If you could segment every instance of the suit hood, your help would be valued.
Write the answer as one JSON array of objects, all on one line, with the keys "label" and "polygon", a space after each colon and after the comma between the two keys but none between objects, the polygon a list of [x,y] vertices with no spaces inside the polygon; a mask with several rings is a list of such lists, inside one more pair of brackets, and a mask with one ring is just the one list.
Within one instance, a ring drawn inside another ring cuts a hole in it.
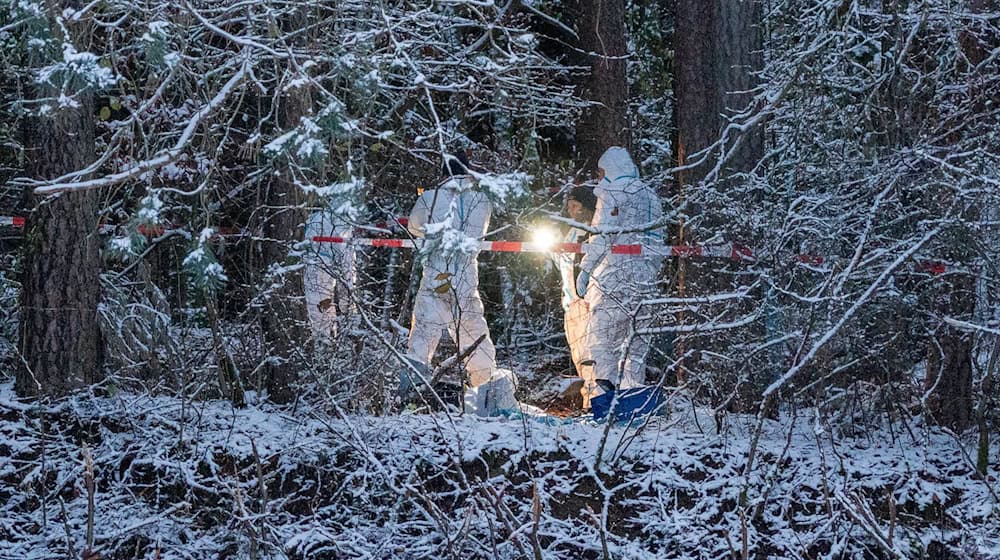
[{"label": "suit hood", "polygon": [[616,181],[621,178],[638,178],[638,171],[627,150],[621,147],[612,147],[607,149],[598,162],[598,167],[605,170],[605,181],[612,182]]}]

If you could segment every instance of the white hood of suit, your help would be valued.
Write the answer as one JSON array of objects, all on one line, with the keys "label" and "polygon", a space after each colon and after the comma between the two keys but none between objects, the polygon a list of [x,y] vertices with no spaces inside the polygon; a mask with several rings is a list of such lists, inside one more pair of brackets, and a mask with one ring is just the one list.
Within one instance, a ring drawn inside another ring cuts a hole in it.
[{"label": "white hood of suit", "polygon": [[633,179],[638,178],[638,170],[627,150],[621,147],[612,147],[607,149],[598,162],[598,167],[605,171],[604,183],[616,183],[620,179]]},{"label": "white hood of suit", "polygon": [[599,231],[589,239],[590,249],[581,263],[581,270],[591,275],[588,284],[578,278],[577,292],[592,297],[591,290],[595,283],[600,285],[596,289],[614,292],[619,290],[621,286],[635,283],[638,278],[654,276],[659,270],[662,258],[651,251],[638,256],[612,253],[611,248],[615,245],[643,244],[652,247],[662,243],[662,234],[658,231],[621,231],[656,223],[663,215],[661,203],[655,191],[639,178],[637,168],[629,154],[623,147],[613,147],[606,150],[597,163],[605,172],[605,176],[595,190],[598,201],[592,226]]}]

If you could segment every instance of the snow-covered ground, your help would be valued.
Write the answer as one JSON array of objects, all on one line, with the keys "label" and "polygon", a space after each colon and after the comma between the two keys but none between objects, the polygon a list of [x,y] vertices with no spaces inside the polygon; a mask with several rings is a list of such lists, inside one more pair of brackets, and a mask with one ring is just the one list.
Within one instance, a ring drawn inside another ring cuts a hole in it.
[{"label": "snow-covered ground", "polygon": [[975,438],[961,441],[918,424],[873,431],[874,437],[835,436],[806,411],[764,425],[752,471],[744,475],[756,423],[752,418],[731,416],[720,435],[711,416],[679,412],[638,429],[547,417],[520,416],[491,419],[448,415],[344,416],[301,405],[292,412],[252,406],[238,411],[224,402],[198,402],[123,393],[112,397],[74,399],[48,409],[17,402],[9,384],[0,388],[0,558],[54,558],[79,557],[86,544],[88,506],[83,445],[95,463],[94,550],[111,558],[1000,558],[1000,506],[997,502],[998,442],[993,442],[987,479],[974,475]]}]

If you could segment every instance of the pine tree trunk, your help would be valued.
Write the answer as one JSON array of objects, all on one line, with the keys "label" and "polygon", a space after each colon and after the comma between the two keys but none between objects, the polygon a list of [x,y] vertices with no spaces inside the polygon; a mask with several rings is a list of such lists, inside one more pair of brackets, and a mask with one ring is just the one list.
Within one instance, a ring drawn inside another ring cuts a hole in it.
[{"label": "pine tree trunk", "polygon": [[[974,339],[972,333],[960,330],[946,324],[941,324],[939,333],[929,347],[925,384],[928,392],[927,407],[935,422],[961,432],[970,426],[973,419],[973,378],[972,355]],[[971,317],[974,311],[976,298],[975,289],[975,276],[961,274],[942,287],[935,311],[942,316],[950,316],[965,320]]]},{"label": "pine tree trunk", "polygon": [[[927,402],[928,411],[934,422],[960,432],[971,426],[974,420],[973,373],[972,365],[974,341],[973,334],[942,323],[936,337],[929,345],[925,386],[929,392]],[[976,276],[969,274],[950,275],[934,286],[938,291],[932,310],[937,316],[968,320],[972,318],[976,307]],[[962,30],[958,37],[966,62],[975,65],[982,63],[1000,44],[1000,39],[991,36],[984,41]],[[977,258],[976,249],[979,242],[977,230],[969,230],[951,240],[947,259],[971,264]],[[995,0],[974,0],[969,4],[970,11],[981,13],[996,9],[1000,3]],[[986,102],[990,98],[973,85],[970,92],[978,111],[985,113],[990,109]],[[962,218],[964,223],[971,224],[980,221],[982,209],[973,204],[964,211]]]},{"label": "pine tree trunk", "polygon": [[[688,154],[694,154],[714,142],[720,129],[719,116],[722,112],[722,96],[715,72],[717,40],[714,27],[718,8],[716,0],[678,0],[675,6],[674,55],[674,81],[676,141],[675,150],[679,165],[687,164]],[[697,183],[703,173],[700,169],[678,173],[678,181],[684,185]]]},{"label": "pine tree trunk", "polygon": [[[268,306],[262,311],[261,322],[269,360],[264,369],[265,385],[272,401],[282,403],[292,402],[297,394],[298,377],[305,364],[303,349],[308,347],[309,334],[306,329],[307,313],[304,300],[303,276],[301,270],[285,272],[265,284],[277,284],[278,288],[267,298]],[[294,242],[303,239],[305,218],[304,193],[294,182],[291,170],[286,168],[270,184],[265,198],[267,207],[263,253],[263,265],[266,269],[272,266],[282,267],[292,263],[289,252]],[[279,99],[279,125],[283,131],[293,128],[310,112],[311,96],[304,86],[288,92]]]},{"label": "pine tree trunk", "polygon": [[[21,299],[19,343],[21,358],[16,376],[16,391],[23,396],[61,396],[102,379],[101,344],[97,313],[100,291],[100,242],[97,229],[99,194],[96,190],[69,192],[46,198],[34,196],[29,189],[25,195],[25,207],[32,209],[25,237],[24,268]],[[28,119],[25,144],[28,176],[34,179],[52,179],[83,168],[94,161],[94,105],[92,95],[88,92],[75,94],[76,107],[52,107],[51,111]],[[58,98],[60,93],[56,88],[43,84],[33,84],[33,99]],[[59,13],[74,2],[61,2],[56,9]]]},{"label": "pine tree trunk", "polygon": [[[676,128],[675,151],[678,166],[688,165],[703,159],[700,153],[719,140],[730,115],[747,108],[755,82],[753,71],[763,67],[760,0],[676,0],[674,17],[674,120]],[[698,239],[710,236],[725,224],[713,219],[711,209],[702,208],[688,200],[708,172],[726,150],[713,150],[712,156],[696,167],[677,172],[676,185],[680,199],[688,203],[688,214],[705,214],[700,221],[705,231],[693,231],[682,221],[672,242],[680,245],[697,243]],[[728,154],[720,179],[725,180],[734,173],[750,171],[763,156],[763,129],[745,132],[739,148]],[[707,293],[722,288],[701,269],[705,263],[681,261],[676,272],[678,294],[682,297]],[[679,363],[678,382],[685,383],[688,369],[696,360]],[[675,343],[675,355],[681,356],[691,348],[683,338]],[[676,319],[682,324],[686,319],[682,311]]]},{"label": "pine tree trunk", "polygon": [[610,146],[630,147],[630,137],[627,119],[628,88],[625,57],[627,53],[625,21],[625,0],[578,0],[575,4],[575,20],[581,53],[576,57],[575,64],[590,67],[590,72],[580,76],[576,94],[586,100],[601,104],[585,109],[578,120],[575,133],[577,169],[584,172],[594,171],[599,157]]},{"label": "pine tree trunk", "polygon": [[[752,72],[762,67],[761,7],[758,0],[678,0],[675,7],[674,64],[675,120],[677,130],[676,149],[678,163],[682,165],[697,160],[696,154],[716,142],[726,124],[725,116],[744,109],[752,97],[750,91],[757,82]],[[750,171],[763,155],[763,130],[749,132],[726,166],[729,171]],[[682,173],[678,179],[686,185],[695,185],[705,176],[713,161]]]}]

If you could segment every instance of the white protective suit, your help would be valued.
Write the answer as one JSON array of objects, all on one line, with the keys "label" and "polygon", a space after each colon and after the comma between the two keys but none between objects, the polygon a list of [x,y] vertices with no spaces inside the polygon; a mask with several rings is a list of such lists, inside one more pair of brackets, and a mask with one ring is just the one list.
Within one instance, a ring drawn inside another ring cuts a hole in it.
[{"label": "white protective suit", "polygon": [[[355,262],[355,251],[350,245],[329,243],[310,243],[305,260],[306,264],[303,276],[304,288],[309,320],[314,334],[319,340],[336,337],[337,317],[350,315],[353,307],[351,295],[356,279]],[[329,211],[323,210],[311,215],[306,224],[306,239],[311,240],[315,237],[351,237],[353,227]]]},{"label": "white protective suit", "polygon": [[[469,176],[453,176],[436,189],[426,191],[419,197],[409,217],[408,229],[416,237],[436,236],[442,244],[426,258],[419,288],[415,298],[408,345],[408,358],[429,366],[444,329],[448,331],[462,354],[483,336],[482,340],[464,360],[470,386],[476,387],[489,381],[496,367],[495,348],[486,323],[483,304],[478,291],[479,280],[477,256],[479,242],[485,236],[491,215],[491,204],[483,193],[473,190],[474,183]],[[466,245],[466,251],[456,250],[456,245]]]},{"label": "white protective suit", "polygon": [[466,392],[464,400],[464,408],[466,412],[486,417],[499,415],[509,411],[511,412],[521,410],[521,404],[516,400],[515,393],[517,386],[517,376],[509,369],[498,368],[488,382],[472,388]]},{"label": "white protective suit", "polygon": [[[598,199],[593,226],[599,232],[591,238],[581,269],[591,274],[586,283],[584,298],[588,305],[590,314],[585,336],[594,363],[584,367],[584,382],[590,398],[601,393],[594,380],[603,379],[622,389],[644,385],[645,379],[645,359],[649,349],[648,337],[634,337],[627,348],[623,347],[633,329],[643,329],[645,321],[636,321],[637,302],[655,292],[655,282],[663,261],[662,255],[651,255],[646,247],[662,251],[662,230],[621,232],[622,229],[636,229],[661,220],[663,215],[660,201],[654,190],[639,179],[637,169],[625,148],[611,147],[600,158],[598,166],[606,172],[595,192]],[[611,245],[643,244],[642,255],[612,254]]]},{"label": "white protective suit", "polygon": [[[577,273],[575,263],[575,255],[571,253],[557,253],[555,257],[559,267],[562,285],[562,297],[561,301],[564,312],[564,329],[570,350],[572,363],[578,375],[582,375],[583,369],[581,363],[589,358],[589,350],[586,344],[586,330],[589,314],[586,303],[577,291]],[[567,233],[564,239],[564,243],[578,243],[586,236],[586,232],[577,228],[571,228]]]}]

